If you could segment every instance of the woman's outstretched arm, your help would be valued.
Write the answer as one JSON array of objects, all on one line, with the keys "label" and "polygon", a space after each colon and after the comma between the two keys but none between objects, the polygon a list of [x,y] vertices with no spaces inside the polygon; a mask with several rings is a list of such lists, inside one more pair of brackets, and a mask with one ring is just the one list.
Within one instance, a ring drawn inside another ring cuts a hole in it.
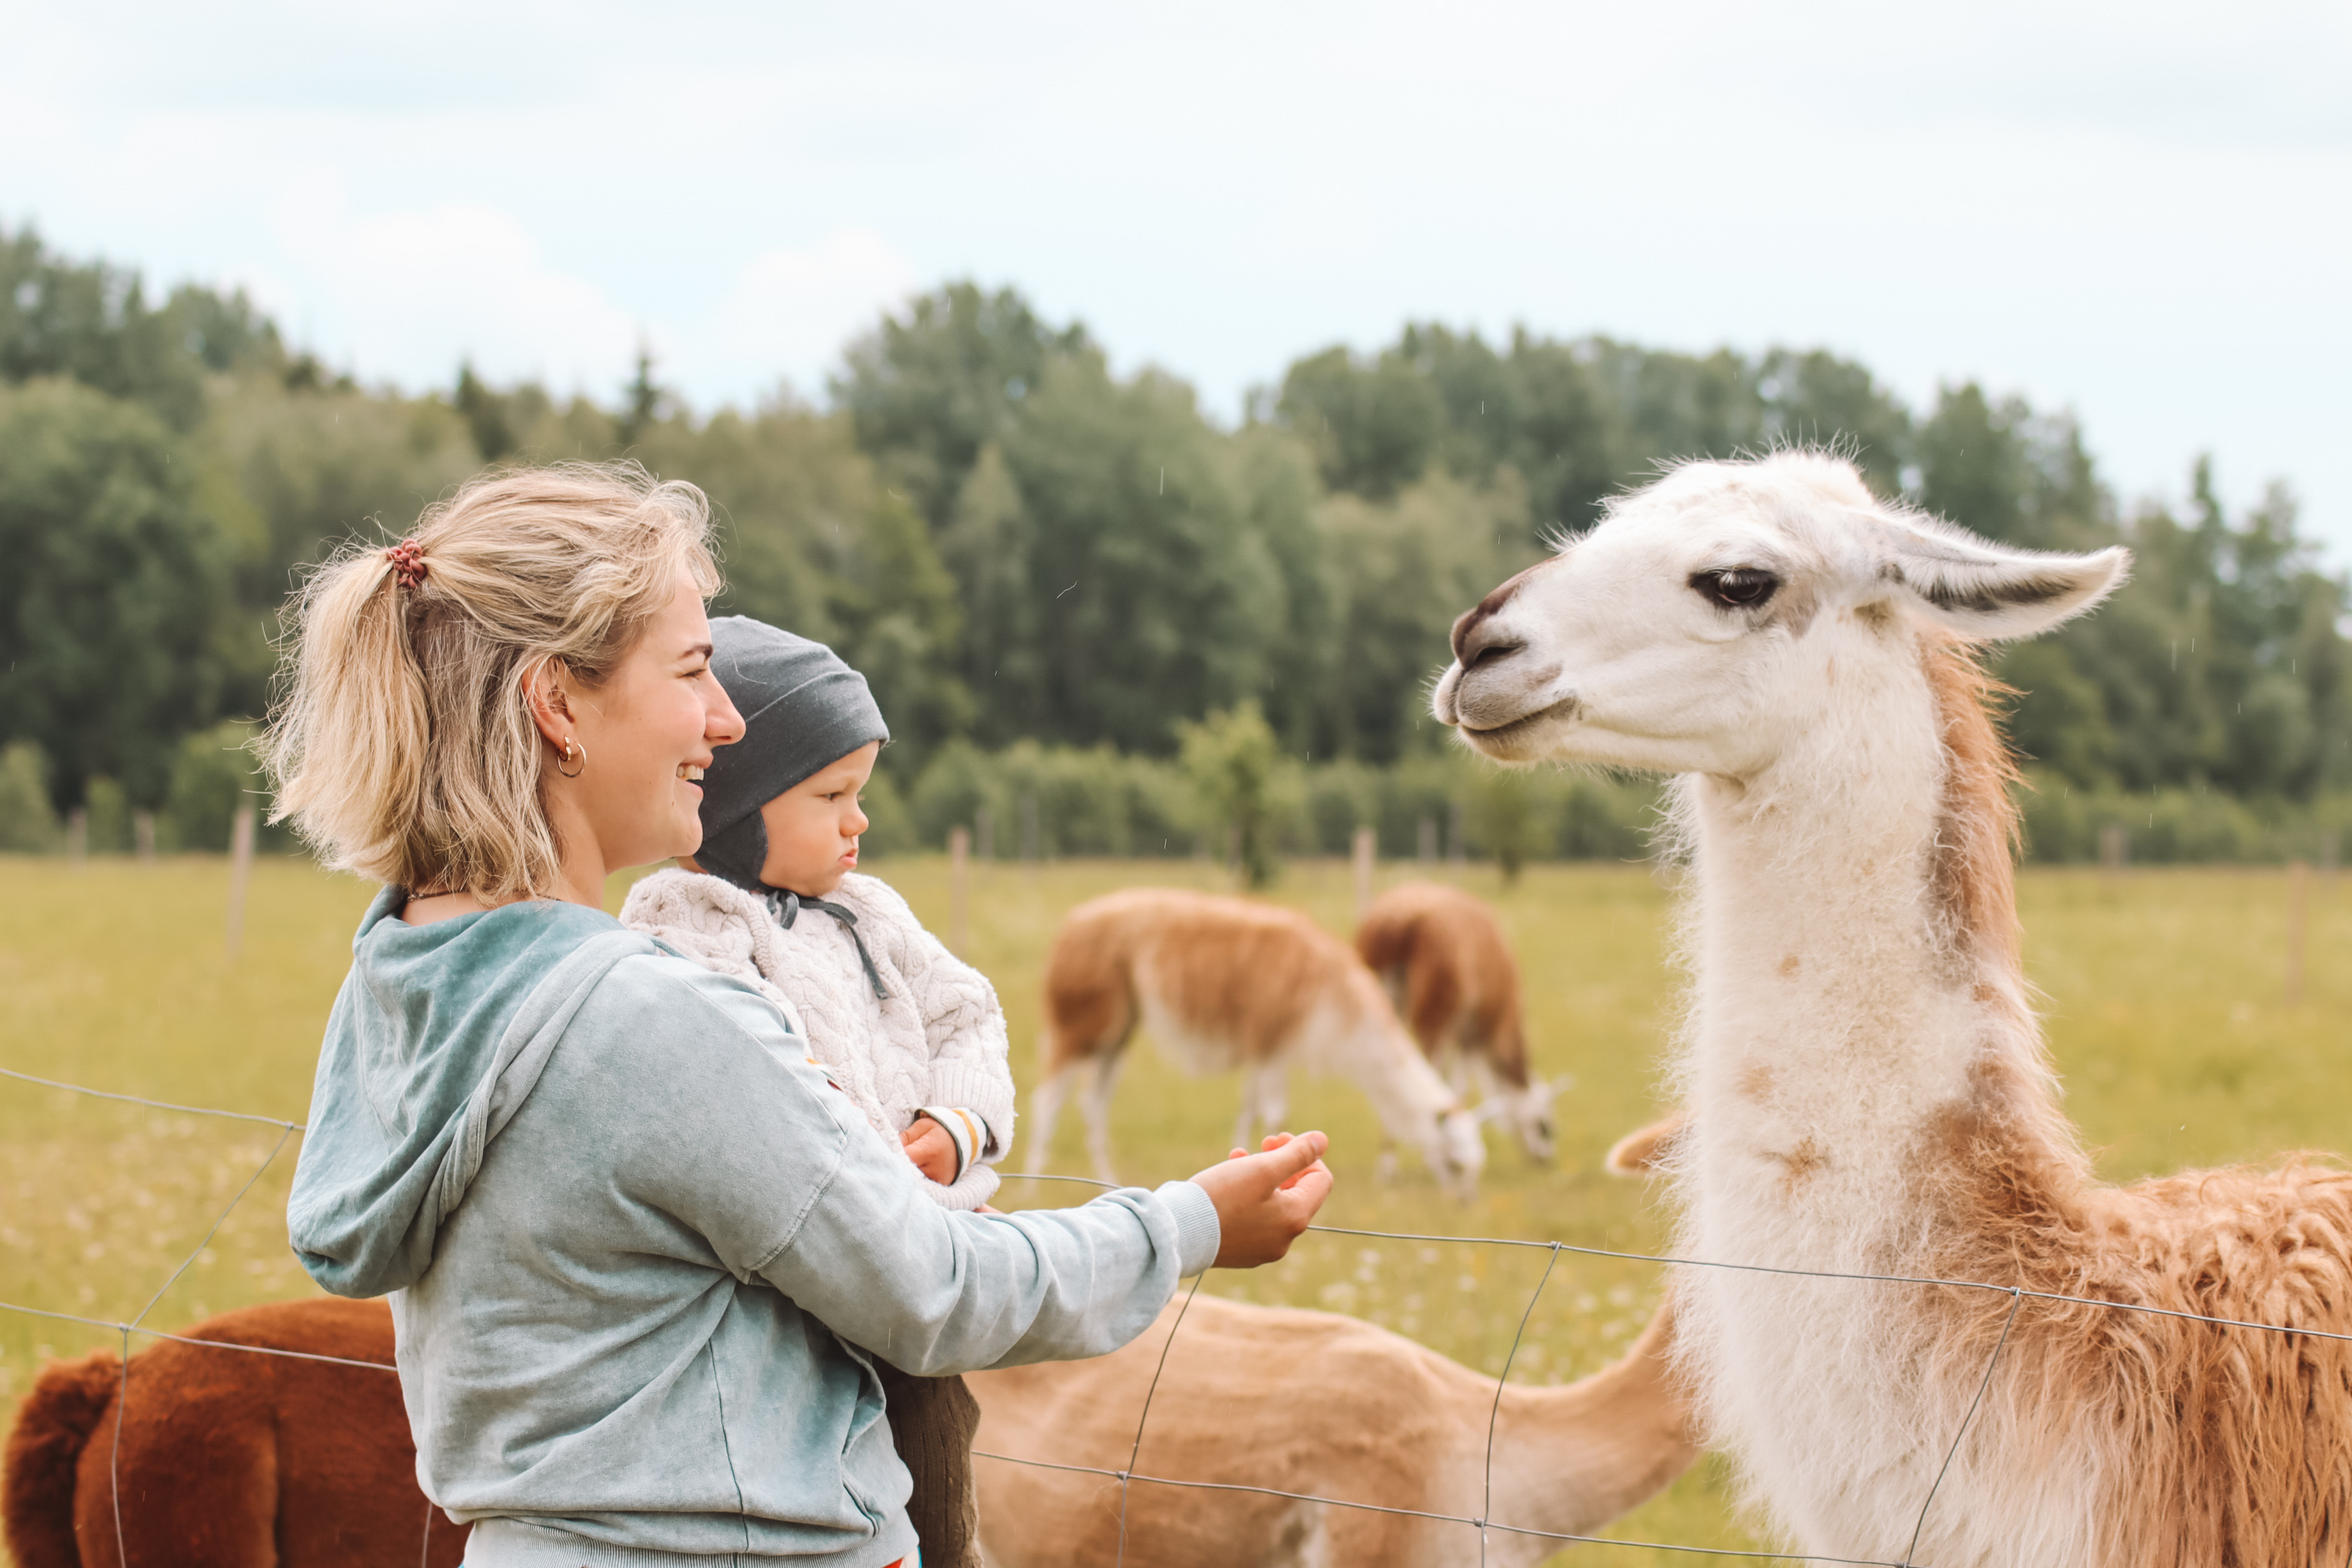
[{"label": "woman's outstretched arm", "polygon": [[[927,1197],[919,1173],[879,1140],[775,1022],[772,1007],[747,990],[674,961],[646,959],[620,966],[611,1001],[641,1018],[605,1017],[633,1045],[625,1061],[633,1100],[644,1112],[627,1130],[616,1174],[634,1194],[675,1215],[708,1239],[721,1263],[742,1278],[761,1277],[844,1338],[919,1374],[1104,1353],[1127,1342],[1152,1321],[1183,1277],[1213,1263],[1241,1268],[1279,1258],[1310,1219],[1329,1187],[1320,1133],[1211,1168],[1195,1180],[1113,1193],[1076,1208],[988,1216],[946,1211]],[[662,969],[659,985],[632,984],[640,964]]]}]

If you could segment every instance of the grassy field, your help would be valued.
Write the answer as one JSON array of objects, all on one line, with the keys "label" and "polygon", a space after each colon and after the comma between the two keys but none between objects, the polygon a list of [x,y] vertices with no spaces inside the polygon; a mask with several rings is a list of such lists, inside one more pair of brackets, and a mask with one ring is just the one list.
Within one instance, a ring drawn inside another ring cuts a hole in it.
[{"label": "grassy field", "polygon": [[[2029,872],[2021,887],[2030,959],[2076,1117],[2110,1177],[2263,1156],[2286,1147],[2351,1148],[2352,1058],[2343,1026],[2352,1016],[2352,898],[2324,883],[2312,891],[2309,977],[2301,1006],[2283,1003],[2286,887],[2283,873],[2215,870],[2100,874]],[[225,863],[191,858],[152,865],[0,858],[0,1068],[165,1100],[300,1120],[323,1019],[348,963],[348,937],[370,889],[292,861],[264,861],[256,870],[244,954],[232,965],[222,951]],[[1608,1143],[1656,1113],[1655,1073],[1672,1012],[1672,979],[1662,962],[1668,899],[1644,868],[1535,867],[1511,889],[1483,867],[1450,873],[1496,903],[1522,953],[1539,1069],[1562,1080],[1559,1163],[1536,1169],[1497,1141],[1480,1198],[1466,1207],[1443,1198],[1412,1163],[1392,1186],[1373,1179],[1370,1114],[1345,1084],[1301,1081],[1293,1121],[1330,1130],[1340,1184],[1325,1216],[1334,1225],[1398,1231],[1518,1237],[1643,1251],[1662,1245],[1664,1227],[1642,1188],[1599,1173]],[[184,1276],[162,1289],[282,1138],[279,1128],[134,1108],[0,1079],[0,1302],[173,1329],[227,1308],[311,1290],[285,1247],[283,1204],[299,1138],[289,1139]],[[1328,1308],[1379,1321],[1488,1373],[1498,1370],[1544,1262],[1541,1253],[1311,1236],[1288,1262],[1249,1275],[1213,1275],[1208,1289],[1239,1299]],[[1062,911],[1089,895],[1138,882],[1219,885],[1206,864],[1155,861],[986,867],[973,878],[971,955],[997,983],[1012,1023],[1016,1075],[1032,1071],[1043,951]],[[1612,1358],[1648,1314],[1662,1283],[1654,1266],[1564,1257],[1536,1308],[1511,1376],[1538,1382],[1570,1380]],[[1184,1175],[1221,1152],[1237,1100],[1234,1080],[1184,1080],[1147,1048],[1136,1052],[1118,1096],[1116,1135],[1124,1179]],[[1706,1466],[1616,1527],[1625,1537],[1724,1546],[1749,1544],[1726,1509],[1719,1473]],[[113,1331],[0,1311],[0,1407],[12,1407],[44,1359],[117,1342]],[[1343,865],[1294,865],[1272,895],[1344,931],[1352,891]],[[938,930],[948,917],[944,862],[912,858],[878,866]],[[1612,1547],[1575,1558],[1612,1567],[1691,1559]],[[1055,1170],[1086,1172],[1075,1111],[1063,1125]],[[1000,1204],[1061,1203],[1076,1189],[1010,1183]],[[1389,866],[1384,882],[1423,870]]]}]

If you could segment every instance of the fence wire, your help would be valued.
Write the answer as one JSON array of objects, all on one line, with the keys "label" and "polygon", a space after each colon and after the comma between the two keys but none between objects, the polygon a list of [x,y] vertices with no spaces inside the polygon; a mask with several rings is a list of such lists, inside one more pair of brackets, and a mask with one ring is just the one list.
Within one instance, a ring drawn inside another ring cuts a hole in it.
[{"label": "fence wire", "polygon": [[[2023,1303],[2027,1299],[2139,1312],[2234,1328],[2337,1341],[2352,1340],[2351,1333],[2252,1321],[1972,1280],[1731,1263],[1516,1237],[1468,1237],[1314,1225],[1310,1232],[1402,1242],[1538,1249],[1549,1255],[1499,1373],[1486,1439],[1481,1516],[1399,1507],[1257,1486],[1151,1475],[1138,1468],[1151,1405],[1179,1330],[1207,1274],[1195,1275],[1164,1341],[1140,1409],[1127,1468],[1115,1469],[973,1450],[974,1459],[1116,1479],[1120,1503],[1116,1568],[1125,1565],[1129,1492],[1136,1484],[1276,1498],[1302,1503],[1466,1526],[1479,1532],[1479,1563],[1486,1563],[1491,1532],[1568,1544],[1610,1545],[1698,1556],[1833,1565],[1837,1568],[1927,1568],[1914,1558],[1934,1501],[1980,1408]],[[1781,1276],[1992,1291],[2011,1297],[2011,1306],[1973,1397],[1919,1510],[1911,1540],[1900,1558],[1866,1559],[1697,1545],[1548,1531],[1491,1519],[1495,1438],[1504,1389],[1534,1311],[1562,1253],[1685,1268],[1706,1268]],[[131,1336],[189,1345],[394,1373],[394,1364],[173,1333],[143,1326],[143,1321],[203,1252],[303,1124],[282,1118],[169,1102],[56,1080],[0,1067],[0,1078],[104,1100],[183,1113],[265,1123],[282,1129],[279,1139],[214,1221],[195,1247],[132,1320],[112,1321],[0,1300],[0,1311],[112,1330],[118,1336],[121,1360],[109,1479],[119,1568],[129,1568],[117,1466],[129,1388]],[[1006,1177],[1117,1190],[1118,1184],[1079,1176],[1029,1173]],[[427,1502],[421,1561],[429,1563],[435,1509]]]}]

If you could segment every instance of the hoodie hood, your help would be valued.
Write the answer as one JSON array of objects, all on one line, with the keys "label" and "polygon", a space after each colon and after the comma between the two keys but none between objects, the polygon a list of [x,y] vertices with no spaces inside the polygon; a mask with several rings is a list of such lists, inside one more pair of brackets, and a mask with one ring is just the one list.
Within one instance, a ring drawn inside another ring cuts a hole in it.
[{"label": "hoodie hood", "polygon": [[630,954],[657,951],[651,940],[627,931],[604,912],[567,902],[532,901],[415,927],[395,918],[407,895],[388,887],[373,901],[353,939],[354,962],[328,1022],[303,1148],[289,1202],[289,1237],[306,1269],[327,1291],[366,1298],[409,1286],[430,1266],[437,1231],[478,1172],[483,1151],[524,1100],[573,1013],[610,967]]}]

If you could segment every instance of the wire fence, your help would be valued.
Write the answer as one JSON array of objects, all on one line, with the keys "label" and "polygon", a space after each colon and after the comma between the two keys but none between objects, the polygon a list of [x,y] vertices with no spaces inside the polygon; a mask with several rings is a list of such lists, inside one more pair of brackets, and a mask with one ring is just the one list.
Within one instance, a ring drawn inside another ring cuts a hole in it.
[{"label": "wire fence", "polygon": [[[978,1460],[1116,1479],[1119,1489],[1118,1548],[1113,1568],[1123,1568],[1128,1550],[1128,1505],[1131,1488],[1144,1486],[1276,1498],[1306,1504],[1459,1525],[1477,1531],[1480,1564],[1486,1563],[1491,1537],[1499,1534],[1568,1545],[1604,1545],[1706,1557],[1839,1565],[1843,1568],[1933,1568],[1914,1558],[1937,1495],[1984,1401],[2026,1300],[2102,1308],[2318,1340],[2352,1341],[2352,1334],[2211,1316],[2131,1302],[2107,1300],[1972,1280],[1741,1264],[1517,1237],[1458,1236],[1316,1226],[1315,1233],[1412,1243],[1529,1249],[1549,1255],[1496,1381],[1486,1436],[1482,1511],[1475,1515],[1420,1510],[1259,1486],[1149,1474],[1138,1468],[1150,1410],[1176,1338],[1207,1274],[1195,1276],[1171,1323],[1141,1403],[1127,1465],[1118,1468],[1062,1463],[975,1449]],[[2010,1298],[2009,1309],[1969,1407],[1921,1503],[1909,1540],[1899,1558],[1856,1558],[1639,1540],[1543,1530],[1491,1518],[1496,1433],[1505,1389],[1530,1321],[1562,1254],[1686,1268],[1849,1281],[1985,1291]],[[384,1372],[397,1371],[394,1364],[174,1333],[144,1326],[144,1320],[209,1246],[226,1221],[305,1125],[289,1120],[158,1100],[0,1068],[0,1078],[100,1099],[175,1112],[262,1123],[281,1129],[279,1138],[215,1219],[202,1239],[134,1317],[121,1321],[0,1300],[0,1311],[98,1327],[118,1334],[120,1361],[109,1471],[118,1568],[129,1568],[119,1465],[122,1424],[129,1399],[131,1337]],[[1066,1183],[1109,1191],[1118,1184],[1078,1176],[1031,1173],[1006,1179]],[[420,1562],[430,1563],[434,1510],[428,1505]]]}]

